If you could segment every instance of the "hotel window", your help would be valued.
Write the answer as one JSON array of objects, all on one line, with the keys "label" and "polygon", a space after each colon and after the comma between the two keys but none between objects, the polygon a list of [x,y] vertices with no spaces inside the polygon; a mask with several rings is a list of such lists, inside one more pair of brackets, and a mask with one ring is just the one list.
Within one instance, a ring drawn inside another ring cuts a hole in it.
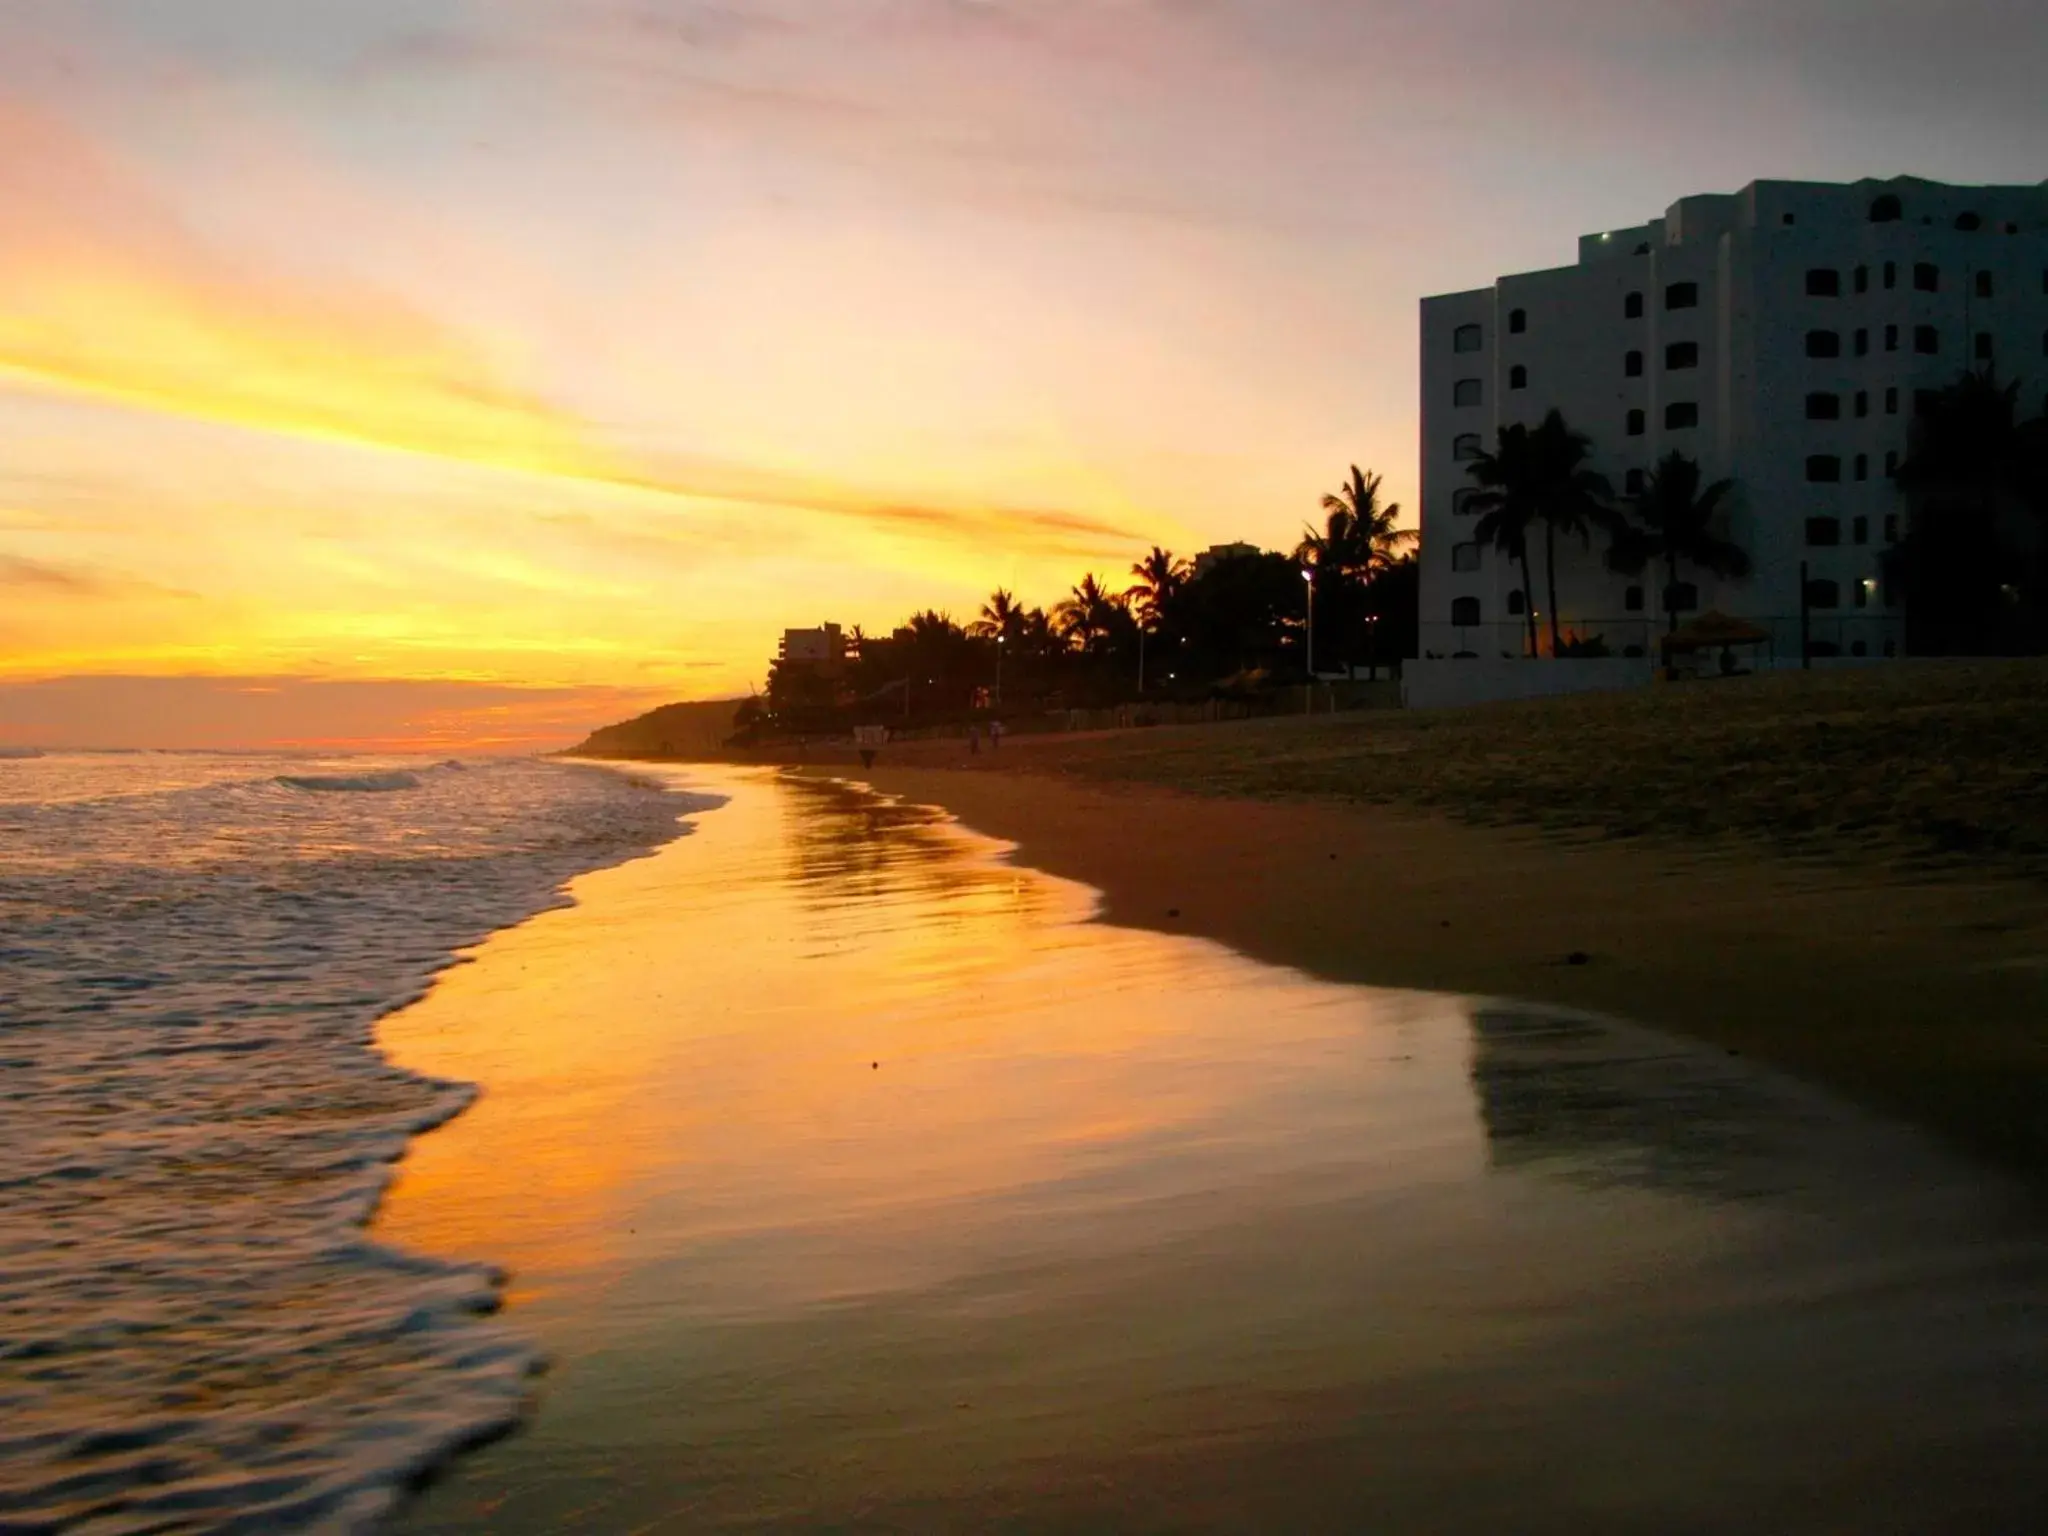
[{"label": "hotel window", "polygon": [[1806,333],[1805,346],[1806,354],[1809,358],[1832,359],[1840,356],[1840,335],[1832,330],[1814,330]]},{"label": "hotel window", "polygon": [[1644,606],[1644,590],[1639,584],[1626,587],[1623,596],[1623,604],[1625,611],[1633,613],[1642,611]]},{"label": "hotel window", "polygon": [[1700,354],[1698,343],[1689,341],[1670,344],[1666,349],[1665,365],[1668,370],[1684,370],[1698,367]]},{"label": "hotel window", "polygon": [[1934,263],[1922,262],[1915,264],[1913,276],[1915,290],[1925,292],[1938,292],[1940,285],[1939,269]]},{"label": "hotel window", "polygon": [[1915,327],[1914,336],[1914,352],[1923,355],[1937,355],[1940,349],[1939,334],[1936,328],[1930,325],[1920,325]]},{"label": "hotel window", "polygon": [[1897,281],[1897,266],[1895,262],[1887,261],[1883,267],[1883,287],[1887,290],[1895,289]]},{"label": "hotel window", "polygon": [[1509,388],[1515,390],[1521,390],[1528,387],[1528,371],[1525,365],[1516,365],[1510,370],[1509,381]]},{"label": "hotel window", "polygon": [[[1625,355],[1625,376],[1632,378],[1641,377],[1644,371],[1644,357],[1642,351],[1632,350]],[[2048,336],[2044,336],[2044,346],[2048,346]]]},{"label": "hotel window", "polygon": [[1523,334],[1527,328],[1527,315],[1525,310],[1518,308],[1510,311],[1508,328],[1511,334]]},{"label": "hotel window", "polygon": [[1476,324],[1466,324],[1455,328],[1453,339],[1453,349],[1455,353],[1474,353],[1483,350],[1483,328]]},{"label": "hotel window", "polygon": [[1884,338],[1884,350],[1889,353],[1897,351],[1899,346],[1899,327],[1895,324],[1889,324],[1885,327]]},{"label": "hotel window", "polygon": [[1624,307],[1625,317],[1631,319],[1641,318],[1644,313],[1644,295],[1639,291],[1633,291],[1626,295]]},{"label": "hotel window", "polygon": [[1994,274],[1987,270],[1976,272],[1975,277],[1975,296],[1982,298],[1989,298],[1994,296]]},{"label": "hotel window", "polygon": [[1457,382],[1454,387],[1454,405],[1458,407],[1476,407],[1483,403],[1483,383],[1478,379],[1465,379]]},{"label": "hotel window", "polygon": [[1980,215],[1973,211],[1966,211],[1956,216],[1955,227],[1958,231],[1967,232],[1976,232],[1982,228],[1982,220]]},{"label": "hotel window", "polygon": [[1808,517],[1805,523],[1805,544],[1810,547],[1830,547],[1840,545],[1840,525],[1838,519],[1831,517]]},{"label": "hotel window", "polygon": [[1517,588],[1512,590],[1507,594],[1506,603],[1506,612],[1513,617],[1523,617],[1526,611],[1526,600],[1521,589]]},{"label": "hotel window", "polygon": [[1664,607],[1667,612],[1678,613],[1694,611],[1698,606],[1698,592],[1695,584],[1687,582],[1677,582],[1664,588]]},{"label": "hotel window", "polygon": [[1868,481],[1869,475],[1869,463],[1867,454],[1858,453],[1855,457],[1853,467],[1853,476],[1855,481],[1860,482]]},{"label": "hotel window", "polygon": [[1454,599],[1451,609],[1451,623],[1457,627],[1468,627],[1477,626],[1481,621],[1481,606],[1478,598],[1468,596]]},{"label": "hotel window", "polygon": [[1626,419],[1626,435],[1633,437],[1642,436],[1646,431],[1646,416],[1643,410],[1636,409],[1628,411]]},{"label": "hotel window", "polygon": [[1476,542],[1467,542],[1454,545],[1452,552],[1452,569],[1454,573],[1475,573],[1481,570],[1481,546]]},{"label": "hotel window", "polygon": [[1898,221],[1903,213],[1901,201],[1895,194],[1882,194],[1870,204],[1869,221],[1873,223],[1885,223]]},{"label": "hotel window", "polygon": [[1855,331],[1853,345],[1854,355],[1860,358],[1868,355],[1870,343],[1869,331],[1865,328],[1859,328]]},{"label": "hotel window", "polygon": [[1669,285],[1665,293],[1665,306],[1667,310],[1677,310],[1697,307],[1699,302],[1698,284],[1694,282],[1682,282]]},{"label": "hotel window", "polygon": [[1806,295],[1814,297],[1839,297],[1841,288],[1840,273],[1835,268],[1808,269],[1805,280]]},{"label": "hotel window", "polygon": [[1454,440],[1453,449],[1454,461],[1463,462],[1474,460],[1481,456],[1484,450],[1482,437],[1477,433],[1459,434]]},{"label": "hotel window", "polygon": [[1886,388],[1884,399],[1884,407],[1886,415],[1895,415],[1899,413],[1900,394],[1899,389],[1895,386]]},{"label": "hotel window", "polygon": [[1812,455],[1807,458],[1805,467],[1807,481],[1815,483],[1838,483],[1841,479],[1841,459],[1834,455]]},{"label": "hotel window", "polygon": [[1828,421],[1839,420],[1841,413],[1840,396],[1831,393],[1817,392],[1806,395],[1806,419],[1813,421]]},{"label": "hotel window", "polygon": [[1859,295],[1867,292],[1869,287],[1869,269],[1867,265],[1860,265],[1855,268],[1854,275],[1854,291]]},{"label": "hotel window", "polygon": [[1869,544],[1869,519],[1866,515],[1853,518],[1852,525],[1852,540],[1855,545],[1862,546]]},{"label": "hotel window", "polygon": [[1858,391],[1855,396],[1854,413],[1859,420],[1868,417],[1870,409],[1870,399],[1867,391]]},{"label": "hotel window", "polygon": [[1631,468],[1626,472],[1624,486],[1625,494],[1632,496],[1642,495],[1647,483],[1645,472],[1642,468]]},{"label": "hotel window", "polygon": [[1476,501],[1482,492],[1475,488],[1465,488],[1459,490],[1454,494],[1452,506],[1453,514],[1457,516],[1465,516],[1474,515],[1476,511]]},{"label": "hotel window", "polygon": [[1808,607],[1815,609],[1837,609],[1840,605],[1839,585],[1835,580],[1824,578],[1815,578],[1806,583],[1806,602]]},{"label": "hotel window", "polygon": [[1699,423],[1699,406],[1694,402],[1679,402],[1667,405],[1664,416],[1664,424],[1667,429],[1684,429],[1697,427]]},{"label": "hotel window", "polygon": [[1974,355],[1976,360],[1987,362],[1992,360],[1994,355],[1994,339],[1991,332],[1978,332],[1974,340]]}]

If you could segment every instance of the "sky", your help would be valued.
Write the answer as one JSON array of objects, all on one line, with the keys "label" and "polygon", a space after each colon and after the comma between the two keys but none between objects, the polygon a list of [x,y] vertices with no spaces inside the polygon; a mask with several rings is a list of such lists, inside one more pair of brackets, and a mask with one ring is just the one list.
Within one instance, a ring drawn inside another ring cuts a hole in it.
[{"label": "sky", "polygon": [[781,628],[832,621],[883,630],[927,605],[967,620],[996,585],[1049,605],[1087,570],[1118,578],[1148,545],[1291,544],[1353,462],[1383,473],[1393,499],[1415,505],[1417,300],[1571,260],[1579,233],[1647,221],[1679,197],[1769,178],[2036,182],[2048,173],[2048,7],[1977,0],[602,0],[0,0],[0,744],[531,749],[669,699],[729,696],[761,684]]}]

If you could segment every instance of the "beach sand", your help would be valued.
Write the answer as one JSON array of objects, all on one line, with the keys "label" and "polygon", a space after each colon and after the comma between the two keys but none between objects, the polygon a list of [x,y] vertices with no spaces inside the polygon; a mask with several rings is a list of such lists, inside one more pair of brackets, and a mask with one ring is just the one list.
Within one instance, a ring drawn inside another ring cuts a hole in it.
[{"label": "beach sand", "polygon": [[[944,806],[980,831],[1018,844],[1021,861],[1102,890],[1110,922],[1212,938],[1252,956],[1338,981],[1520,999],[1595,1010],[1668,1028],[1770,1062],[1866,1104],[1934,1129],[1957,1145],[2038,1178],[2048,1170],[2048,886],[2005,873],[1973,874],[1965,865],[1917,875],[1892,867],[1776,855],[1754,838],[1609,840],[1587,832],[1470,825],[1439,813],[1387,805],[1183,793],[1151,784],[1074,776],[1064,766],[1092,744],[1059,737],[969,758],[958,742],[893,750],[875,772],[829,765],[805,771],[857,776],[888,792]],[[1148,733],[1127,733],[1120,747],[1142,770]]]},{"label": "beach sand", "polygon": [[[474,1109],[413,1146],[372,1233],[384,1242],[513,1270],[507,1322],[553,1358],[530,1429],[459,1464],[407,1517],[412,1533],[802,1530],[1658,1532],[2015,1529],[2035,1504],[2048,1401],[2047,1248],[2023,1192],[1930,1142],[1737,1058],[1623,1025],[1434,993],[1334,984],[1177,931],[1192,925],[1328,969],[1454,980],[1491,939],[1504,993],[1576,942],[1612,957],[1627,934],[1614,896],[1599,934],[1456,913],[1470,937],[1429,951],[1416,941],[1477,860],[1505,877],[1543,869],[1544,849],[1298,807],[1219,807],[951,774],[894,782],[1026,835],[1020,857],[931,811],[850,786],[765,770],[681,771],[731,800],[653,858],[577,880],[575,905],[496,935],[379,1033],[401,1064],[481,1084]],[[1320,866],[1351,909],[1327,920],[1283,887]],[[1027,865],[1098,863],[1119,888],[1102,922],[1095,892]]]}]

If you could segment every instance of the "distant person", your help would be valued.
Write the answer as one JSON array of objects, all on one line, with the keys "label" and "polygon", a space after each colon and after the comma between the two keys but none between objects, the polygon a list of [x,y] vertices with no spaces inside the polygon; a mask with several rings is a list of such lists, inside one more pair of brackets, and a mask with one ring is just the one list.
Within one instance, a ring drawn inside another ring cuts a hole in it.
[{"label": "distant person", "polygon": [[1004,726],[998,718],[990,723],[990,738],[992,751],[999,751],[1004,731]]}]

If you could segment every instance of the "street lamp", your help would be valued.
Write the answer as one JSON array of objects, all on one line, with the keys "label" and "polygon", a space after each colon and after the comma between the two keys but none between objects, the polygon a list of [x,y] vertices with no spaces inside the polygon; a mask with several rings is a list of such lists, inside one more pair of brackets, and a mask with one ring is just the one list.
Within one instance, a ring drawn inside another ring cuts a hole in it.
[{"label": "street lamp", "polygon": [[1006,634],[998,634],[997,639],[998,650],[996,676],[995,703],[999,709],[1002,704],[1002,681],[1003,661],[1007,638]]},{"label": "street lamp", "polygon": [[1305,567],[1300,571],[1306,585],[1307,596],[1306,658],[1308,678],[1312,686],[1315,676],[1313,642],[1314,604],[1314,571]]}]

